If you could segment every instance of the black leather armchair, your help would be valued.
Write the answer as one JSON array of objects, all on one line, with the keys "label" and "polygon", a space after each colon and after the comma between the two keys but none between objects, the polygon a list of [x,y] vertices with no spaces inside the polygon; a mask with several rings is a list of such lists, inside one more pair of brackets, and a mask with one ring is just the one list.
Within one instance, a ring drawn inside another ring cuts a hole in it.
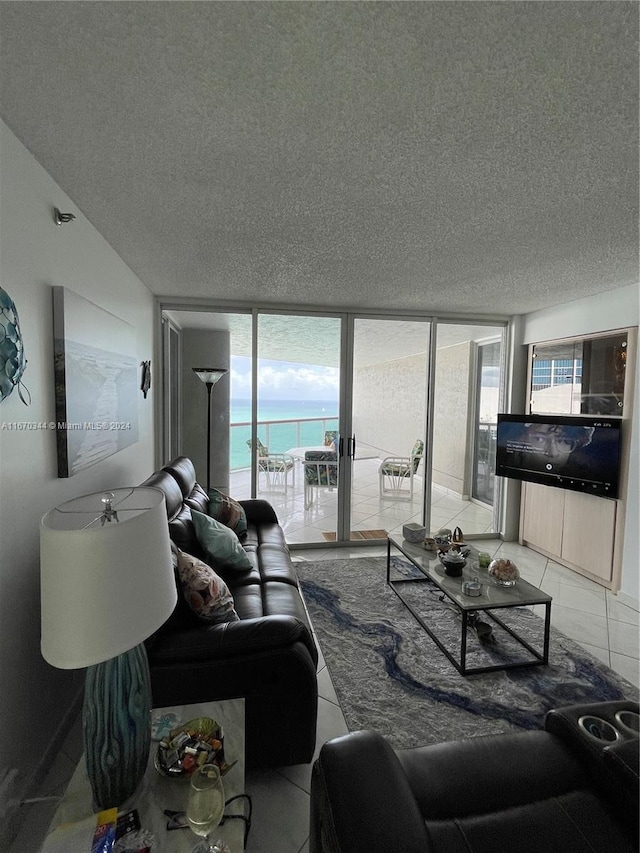
[{"label": "black leather armchair", "polygon": [[[637,722],[638,703],[616,702],[566,708],[548,713],[544,730],[473,738],[417,748],[394,751],[383,737],[371,731],[355,732],[324,744],[312,774],[310,853],[510,853],[630,853],[638,850],[638,733],[624,729],[615,718],[616,711],[628,710]],[[613,742],[592,738],[578,721],[587,714],[611,722],[619,733]]]}]

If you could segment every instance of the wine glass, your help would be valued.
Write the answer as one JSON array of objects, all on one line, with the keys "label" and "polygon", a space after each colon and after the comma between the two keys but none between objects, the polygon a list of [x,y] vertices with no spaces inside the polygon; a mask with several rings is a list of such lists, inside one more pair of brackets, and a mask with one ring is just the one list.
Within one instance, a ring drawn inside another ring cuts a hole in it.
[{"label": "wine glass", "polygon": [[192,853],[217,853],[221,848],[210,838],[210,834],[220,823],[223,816],[225,801],[224,791],[219,768],[213,764],[205,764],[197,769],[191,776],[189,795],[186,814],[187,820],[193,832],[204,838],[194,848]]}]

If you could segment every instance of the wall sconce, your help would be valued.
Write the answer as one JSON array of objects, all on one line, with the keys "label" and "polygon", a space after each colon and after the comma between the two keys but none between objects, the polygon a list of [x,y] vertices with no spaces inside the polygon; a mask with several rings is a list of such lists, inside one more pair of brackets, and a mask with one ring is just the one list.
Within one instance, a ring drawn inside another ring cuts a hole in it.
[{"label": "wall sconce", "polygon": [[72,213],[61,213],[57,206],[54,210],[54,221],[57,226],[61,226],[63,224],[73,222],[77,217]]}]

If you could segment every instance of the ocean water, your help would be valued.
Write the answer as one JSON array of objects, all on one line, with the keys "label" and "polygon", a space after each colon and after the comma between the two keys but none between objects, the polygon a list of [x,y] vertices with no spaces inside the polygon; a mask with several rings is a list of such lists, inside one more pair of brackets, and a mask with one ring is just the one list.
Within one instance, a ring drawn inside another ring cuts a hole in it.
[{"label": "ocean water", "polygon": [[[263,400],[259,402],[258,415],[258,438],[273,452],[283,453],[291,447],[319,445],[323,444],[325,430],[335,430],[338,426],[338,401]],[[231,470],[250,467],[250,454],[247,442],[251,436],[251,402],[247,400],[231,400],[230,439],[230,462]],[[276,423],[279,421],[293,421],[289,423]]]}]

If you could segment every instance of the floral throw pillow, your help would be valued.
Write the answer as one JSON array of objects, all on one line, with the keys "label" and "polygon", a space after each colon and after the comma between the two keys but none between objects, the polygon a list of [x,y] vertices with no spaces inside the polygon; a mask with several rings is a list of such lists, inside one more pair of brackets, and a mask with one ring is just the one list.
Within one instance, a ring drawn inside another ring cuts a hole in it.
[{"label": "floral throw pillow", "polygon": [[227,585],[210,566],[198,559],[184,552],[180,551],[178,555],[178,574],[184,599],[196,616],[211,623],[238,621],[239,617],[235,610],[233,598]]},{"label": "floral throw pillow", "polygon": [[221,523],[233,530],[239,538],[247,532],[247,521],[245,511],[238,501],[226,495],[215,488],[211,488],[208,493],[209,501],[209,515]]}]

